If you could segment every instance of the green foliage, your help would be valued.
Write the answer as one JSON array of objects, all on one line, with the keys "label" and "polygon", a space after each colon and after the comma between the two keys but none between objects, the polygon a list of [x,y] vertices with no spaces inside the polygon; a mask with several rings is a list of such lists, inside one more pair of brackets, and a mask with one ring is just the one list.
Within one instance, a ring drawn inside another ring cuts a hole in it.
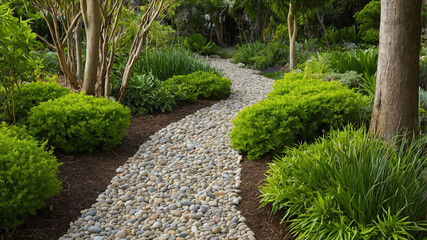
[{"label": "green foliage", "polygon": [[110,149],[117,145],[121,140],[130,122],[130,110],[119,103],[103,98],[95,98],[92,96],[86,96],[83,94],[69,94],[60,98],[48,101],[32,108],[29,113],[27,120],[30,133],[39,139],[48,140],[48,143],[65,152],[86,151],[91,151],[100,146],[105,150]]},{"label": "green foliage", "polygon": [[47,151],[45,147],[45,143],[39,143],[34,138],[30,137],[24,128],[13,127],[8,129],[4,123],[0,125],[0,217],[0,230],[7,230],[15,227],[24,222],[27,215],[36,213],[36,210],[42,208],[46,199],[60,192],[61,187],[61,183],[56,176],[59,164],[54,156],[52,156],[51,151]]},{"label": "green foliage", "polygon": [[197,58],[187,51],[176,47],[170,47],[166,49],[156,50],[149,50],[141,54],[142,59],[137,62],[134,67],[133,72],[137,75],[152,73],[156,77],[160,80],[163,81],[175,75],[183,75],[191,73],[198,71],[211,71],[209,63],[199,58]]},{"label": "green foliage", "polygon": [[420,71],[419,75],[420,79],[420,87],[427,90],[427,58],[427,53],[425,53],[426,55],[423,55],[420,59]]},{"label": "green foliage", "polygon": [[[15,116],[17,121],[25,122],[26,117],[31,108],[49,100],[58,98],[66,95],[70,93],[68,89],[63,87],[58,84],[53,82],[52,83],[37,81],[39,82],[35,82],[26,84],[19,84],[19,91],[15,91]],[[9,106],[13,105],[12,104],[12,99],[13,98],[9,97]],[[12,112],[12,109],[9,109],[9,112]]]},{"label": "green foliage", "polygon": [[150,74],[145,75],[138,75],[134,76],[130,79],[128,87],[123,103],[126,106],[131,110],[132,114],[140,115],[144,115],[148,113],[152,113],[155,111],[159,111],[163,112],[167,111],[171,111],[176,104],[174,95],[166,88],[162,86],[159,80]]},{"label": "green foliage", "polygon": [[356,71],[357,73],[372,76],[376,73],[377,69],[378,55],[378,49],[374,48],[373,49],[363,50],[357,50],[359,51],[352,50],[348,52],[341,53],[337,53],[333,59],[331,60],[331,64],[334,69],[340,73],[344,73],[348,71]]},{"label": "green foliage", "polygon": [[0,111],[7,111],[9,108],[8,94],[12,96],[12,101],[14,98],[14,88],[19,82],[32,81],[38,78],[41,73],[41,60],[35,56],[34,50],[38,46],[38,42],[36,40],[36,34],[31,31],[28,20],[26,21],[17,18],[13,16],[13,11],[8,6],[8,4],[2,4],[0,7],[0,86],[3,88],[4,92],[0,98]]},{"label": "green foliage", "polygon": [[327,37],[330,43],[334,44],[338,44],[346,42],[356,43],[359,42],[359,36],[354,25],[350,27],[345,27],[340,29],[330,28],[327,29]]},{"label": "green foliage", "polygon": [[276,42],[270,42],[266,44],[259,42],[251,43],[244,44],[238,47],[233,57],[234,62],[240,62],[246,64],[248,67],[258,69],[264,69],[273,66],[283,66],[288,60],[289,55],[288,50],[288,46],[282,43]]},{"label": "green foliage", "polygon": [[350,88],[355,88],[359,86],[362,82],[362,74],[360,74],[355,71],[347,71],[349,72],[342,73],[338,73],[332,72],[334,73],[328,73],[325,78],[325,80],[331,81],[335,80],[339,81]]},{"label": "green foliage", "polygon": [[62,73],[58,57],[58,55],[56,52],[48,51],[39,55],[42,55],[40,56],[43,62],[44,67],[43,70],[45,72],[54,74],[58,73]]},{"label": "green foliage", "polygon": [[381,12],[381,6],[379,0],[373,0],[365,6],[362,10],[354,15],[356,21],[359,26],[361,33],[361,37],[364,42],[368,43],[377,44],[379,39],[380,16]]},{"label": "green foliage", "polygon": [[305,75],[315,76],[318,78],[323,78],[324,73],[332,72],[333,70],[330,63],[331,56],[332,55],[327,52],[323,52],[325,53],[317,53],[317,55],[312,55],[309,60],[308,60],[303,63],[298,65],[297,68],[302,69]]},{"label": "green foliage", "polygon": [[183,46],[190,50],[191,51],[196,52],[200,54],[210,55],[211,54],[215,54],[219,49],[219,48],[216,44],[211,41],[207,42],[207,40],[203,35],[199,33],[195,33],[190,37],[185,38],[183,42],[182,41]]},{"label": "green foliage", "polygon": [[203,98],[216,99],[221,99],[226,97],[230,94],[231,90],[231,82],[229,79],[222,77],[217,73],[213,72],[203,72],[199,71],[191,74],[175,76],[164,81],[162,85],[175,95],[176,99],[181,102],[190,101],[194,101],[199,97]]},{"label": "green foliage", "polygon": [[338,127],[342,124],[350,122],[357,122],[360,118],[361,111],[367,104],[368,100],[364,97],[345,87],[335,82],[324,82],[318,79],[306,78],[303,73],[287,73],[283,79],[275,82],[273,91],[268,95],[266,99],[239,112],[237,116],[233,121],[235,126],[230,135],[231,143],[234,148],[248,153],[248,159],[255,159],[270,152],[280,152],[284,147],[292,145],[300,141],[311,141],[316,137],[322,135],[324,131],[329,130],[331,126]]},{"label": "green foliage", "polygon": [[410,142],[405,141],[405,137],[396,138],[390,142],[385,143],[380,139],[373,138],[363,129],[357,131],[350,127],[346,127],[343,131],[332,131],[329,137],[318,139],[315,144],[310,145],[304,144],[296,148],[291,148],[284,151],[285,156],[278,158],[271,164],[267,174],[266,182],[260,189],[262,193],[261,205],[271,204],[273,213],[284,211],[282,219],[290,222],[290,229],[296,240],[317,239],[377,239],[381,240],[394,239],[424,239],[427,225],[425,218],[427,212],[426,153],[427,136]]}]

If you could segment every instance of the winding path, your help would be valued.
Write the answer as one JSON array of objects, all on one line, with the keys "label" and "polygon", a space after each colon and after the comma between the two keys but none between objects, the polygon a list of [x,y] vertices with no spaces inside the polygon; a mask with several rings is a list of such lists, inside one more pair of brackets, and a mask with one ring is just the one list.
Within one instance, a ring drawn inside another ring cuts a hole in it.
[{"label": "winding path", "polygon": [[162,240],[177,239],[255,239],[254,233],[245,224],[246,220],[236,208],[242,198],[239,197],[241,180],[240,156],[235,150],[231,149],[228,134],[233,126],[231,122],[239,110],[260,100],[271,90],[273,81],[257,74],[257,71],[241,68],[227,60],[211,59],[211,65],[233,81],[232,93],[228,99],[190,115],[179,121],[171,124],[150,137],[150,140],[141,145],[138,152],[123,165],[117,169],[117,173],[106,190],[98,196],[97,201],[90,209],[83,210],[80,218],[70,224],[69,230],[61,239],[92,239],[96,240],[117,239],[158,239]]}]

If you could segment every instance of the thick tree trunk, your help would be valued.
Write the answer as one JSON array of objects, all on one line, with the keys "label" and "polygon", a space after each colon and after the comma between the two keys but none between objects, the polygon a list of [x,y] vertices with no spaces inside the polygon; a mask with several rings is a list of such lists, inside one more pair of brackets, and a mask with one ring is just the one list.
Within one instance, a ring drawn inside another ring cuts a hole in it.
[{"label": "thick tree trunk", "polygon": [[290,4],[289,7],[289,11],[287,20],[288,24],[289,42],[290,40],[289,53],[289,68],[292,69],[296,66],[296,55],[295,46],[298,29],[298,24],[297,20],[298,18],[298,14],[296,11],[292,13],[292,4]]},{"label": "thick tree trunk", "polygon": [[101,22],[101,18],[100,5],[99,0],[88,0],[81,3],[86,2],[86,6],[82,6],[82,11],[86,11],[83,15],[85,24],[86,32],[86,59],[84,77],[83,85],[81,90],[86,92],[87,95],[95,95],[95,86],[97,79],[97,72],[99,57],[99,43]]},{"label": "thick tree trunk", "polygon": [[391,1],[385,0],[381,0],[381,15],[379,56],[375,98],[372,118],[369,131],[371,135],[376,135],[388,140],[397,134],[406,131],[410,133],[416,133],[418,125],[418,97],[420,34],[421,25],[420,21],[421,7],[422,0],[397,0]]}]

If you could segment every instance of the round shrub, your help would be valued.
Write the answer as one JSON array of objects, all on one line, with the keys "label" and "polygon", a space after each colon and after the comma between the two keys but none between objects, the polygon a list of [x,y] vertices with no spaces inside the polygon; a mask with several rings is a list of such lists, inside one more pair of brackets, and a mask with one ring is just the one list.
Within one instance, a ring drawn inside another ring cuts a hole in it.
[{"label": "round shrub", "polygon": [[28,116],[29,131],[39,139],[48,140],[48,143],[65,152],[86,151],[91,151],[100,146],[105,150],[110,149],[117,145],[121,140],[125,133],[126,129],[130,123],[130,110],[119,103],[103,98],[96,98],[82,94],[70,94],[63,97],[45,102],[37,106],[32,108]]},{"label": "round shrub", "polygon": [[296,148],[287,149],[284,156],[276,159],[270,166],[265,183],[260,189],[262,193],[262,205],[271,204],[273,213],[280,211],[284,221],[290,221],[289,229],[296,239],[323,239],[327,240],[338,239],[425,239],[427,231],[427,225],[425,218],[427,211],[427,181],[426,176],[427,158],[426,154],[427,146],[427,136],[410,142],[405,141],[405,137],[400,136],[387,143],[380,139],[373,138],[363,129],[357,131],[347,126],[343,131],[332,131],[329,137],[318,139],[315,144],[310,145],[304,144]]},{"label": "round shrub", "polygon": [[[16,87],[14,96],[15,102],[15,114],[17,121],[24,121],[28,113],[31,108],[49,100],[58,98],[66,95],[70,93],[68,89],[63,87],[58,84],[53,82],[52,83],[40,81],[26,84],[21,84],[19,87],[19,91]],[[12,107],[11,103],[12,99],[12,95],[10,93],[9,98],[10,113],[12,117]]]},{"label": "round shrub", "polygon": [[6,230],[15,227],[24,221],[27,214],[35,214],[35,211],[43,206],[46,199],[60,192],[61,187],[61,183],[56,176],[59,164],[56,159],[50,152],[45,149],[45,143],[39,143],[34,138],[29,136],[25,129],[16,127],[8,128],[3,123],[0,127],[0,217],[0,229]]},{"label": "round shrub", "polygon": [[232,82],[228,79],[220,76],[218,73],[212,72],[205,72],[199,71],[187,75],[183,75],[175,76],[166,80],[162,84],[172,92],[175,96],[178,101],[194,101],[199,97],[207,99],[222,99],[226,97],[230,94]]},{"label": "round shrub", "polygon": [[231,143],[234,148],[248,153],[248,159],[256,159],[270,152],[279,152],[287,146],[291,146],[301,141],[311,141],[316,137],[321,135],[332,127],[338,127],[343,124],[348,123],[353,123],[361,120],[361,114],[368,103],[368,98],[361,95],[335,82],[325,82],[315,79],[303,79],[298,75],[293,79],[286,78],[276,81],[273,91],[269,94],[267,99],[261,101],[239,112],[233,122],[235,126],[230,134]]}]

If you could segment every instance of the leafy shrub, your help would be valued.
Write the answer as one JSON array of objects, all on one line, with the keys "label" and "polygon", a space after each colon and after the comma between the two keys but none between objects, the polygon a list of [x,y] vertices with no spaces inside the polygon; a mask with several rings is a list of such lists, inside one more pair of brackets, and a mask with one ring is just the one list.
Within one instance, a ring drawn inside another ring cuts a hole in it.
[{"label": "leafy shrub", "polygon": [[59,164],[51,152],[46,150],[45,143],[39,143],[33,138],[29,136],[25,129],[16,127],[7,128],[5,124],[0,124],[0,217],[0,229],[6,230],[17,226],[24,221],[27,214],[33,214],[44,205],[44,201],[48,198],[60,192],[61,187],[61,183],[56,176]]},{"label": "leafy shrub", "polygon": [[340,73],[344,73],[348,71],[356,71],[357,73],[372,76],[376,73],[377,69],[378,57],[378,49],[374,48],[373,49],[353,51],[353,50],[344,53],[340,53],[334,56],[331,61],[332,68],[336,69]]},{"label": "leafy shrub", "polygon": [[62,71],[59,61],[57,52],[48,51],[45,53],[41,54],[41,59],[42,57],[44,67],[44,71],[48,72],[49,73],[61,73]]},{"label": "leafy shrub", "polygon": [[331,54],[330,54],[326,52],[324,53],[317,53],[317,55],[312,55],[308,60],[303,63],[298,65],[297,68],[302,69],[304,73],[304,74],[313,75],[319,78],[323,77],[325,73],[332,72],[333,70],[330,65],[330,62]]},{"label": "leafy shrub", "polygon": [[[19,84],[19,91],[16,91],[14,95],[15,99],[15,116],[18,121],[25,121],[27,114],[31,108],[38,105],[43,102],[61,97],[66,95],[70,93],[68,89],[63,87],[58,84],[53,82],[52,83],[37,81],[39,82],[35,82],[26,84]],[[11,108],[12,102],[11,95],[9,99],[9,107]],[[12,115],[12,108],[10,111]]]},{"label": "leafy shrub", "polygon": [[329,81],[334,80],[338,80],[339,81],[350,88],[355,88],[359,86],[362,82],[362,74],[359,74],[355,71],[347,71],[349,72],[341,73],[335,73],[335,72],[327,74],[324,80],[328,80]]},{"label": "leafy shrub", "polygon": [[213,72],[197,72],[187,75],[183,75],[175,76],[167,80],[162,83],[163,86],[169,89],[169,91],[175,94],[177,101],[195,101],[198,97],[214,99],[219,99],[227,97],[231,91],[231,82],[229,79],[222,77],[217,73]]},{"label": "leafy shrub", "polygon": [[332,131],[329,137],[319,139],[315,144],[310,145],[304,144],[296,148],[286,149],[284,157],[277,158],[271,165],[267,173],[266,183],[260,188],[262,195],[261,205],[271,204],[273,213],[284,211],[282,219],[290,221],[290,229],[296,239],[421,239],[423,233],[417,231],[426,231],[427,222],[424,221],[427,211],[426,159],[427,136],[410,143],[396,138],[391,142],[386,144],[382,140],[370,137],[364,129],[356,131],[349,127],[341,131]]},{"label": "leafy shrub", "polygon": [[120,142],[130,122],[130,110],[117,102],[113,102],[104,98],[96,98],[82,94],[70,94],[54,100],[50,100],[32,108],[28,115],[29,132],[39,139],[48,140],[48,143],[65,152],[85,151],[86,150],[91,151],[100,145],[104,150],[112,148]]},{"label": "leafy shrub", "polygon": [[346,42],[356,43],[359,42],[359,35],[357,34],[355,26],[350,26],[352,27],[345,27],[340,29],[330,28],[327,29],[327,37],[329,41],[333,44],[338,44]]},{"label": "leafy shrub", "polygon": [[262,69],[267,68],[273,66],[278,66],[285,65],[288,60],[289,54],[288,48],[285,44],[277,42],[270,42],[265,44],[258,42],[253,43],[248,43],[238,47],[233,57],[234,62],[240,62],[246,64],[249,68]]},{"label": "leafy shrub", "polygon": [[159,80],[150,74],[145,75],[139,75],[133,76],[130,80],[123,103],[126,106],[131,110],[132,114],[141,115],[154,112],[155,111],[159,111],[163,112],[167,111],[171,111],[176,104],[174,95],[166,88],[160,84]]},{"label": "leafy shrub", "polygon": [[369,3],[359,12],[354,15],[355,19],[359,26],[361,33],[362,40],[367,43],[371,43],[374,44],[378,43],[379,37],[380,18],[381,10],[380,0],[374,0]]},{"label": "leafy shrub", "polygon": [[170,47],[170,48],[158,50],[149,50],[141,54],[141,60],[136,63],[133,72],[137,75],[139,75],[151,73],[160,80],[163,81],[175,75],[183,75],[192,73],[198,71],[209,71],[211,70],[208,62],[204,61],[194,56],[186,50],[175,47]]},{"label": "leafy shrub", "polygon": [[205,54],[207,55],[211,54],[215,54],[219,49],[219,48],[215,43],[211,41],[207,42],[207,40],[203,35],[199,33],[195,33],[190,37],[185,38],[182,44],[187,48],[192,51],[201,54]]},{"label": "leafy shrub", "polygon": [[284,79],[275,82],[273,91],[268,95],[266,99],[239,112],[237,116],[233,121],[235,126],[230,135],[231,143],[234,148],[248,153],[248,159],[256,159],[270,152],[278,152],[287,146],[291,146],[298,141],[310,141],[314,138],[321,135],[325,130],[329,130],[331,126],[337,127],[345,123],[359,121],[361,112],[367,104],[368,100],[364,97],[345,87],[335,82],[326,82],[316,79],[311,79],[305,78],[303,74],[290,73],[286,75]]},{"label": "leafy shrub", "polygon": [[420,87],[426,90],[427,90],[427,56],[422,56],[420,59],[420,71],[419,75],[420,79]]}]

